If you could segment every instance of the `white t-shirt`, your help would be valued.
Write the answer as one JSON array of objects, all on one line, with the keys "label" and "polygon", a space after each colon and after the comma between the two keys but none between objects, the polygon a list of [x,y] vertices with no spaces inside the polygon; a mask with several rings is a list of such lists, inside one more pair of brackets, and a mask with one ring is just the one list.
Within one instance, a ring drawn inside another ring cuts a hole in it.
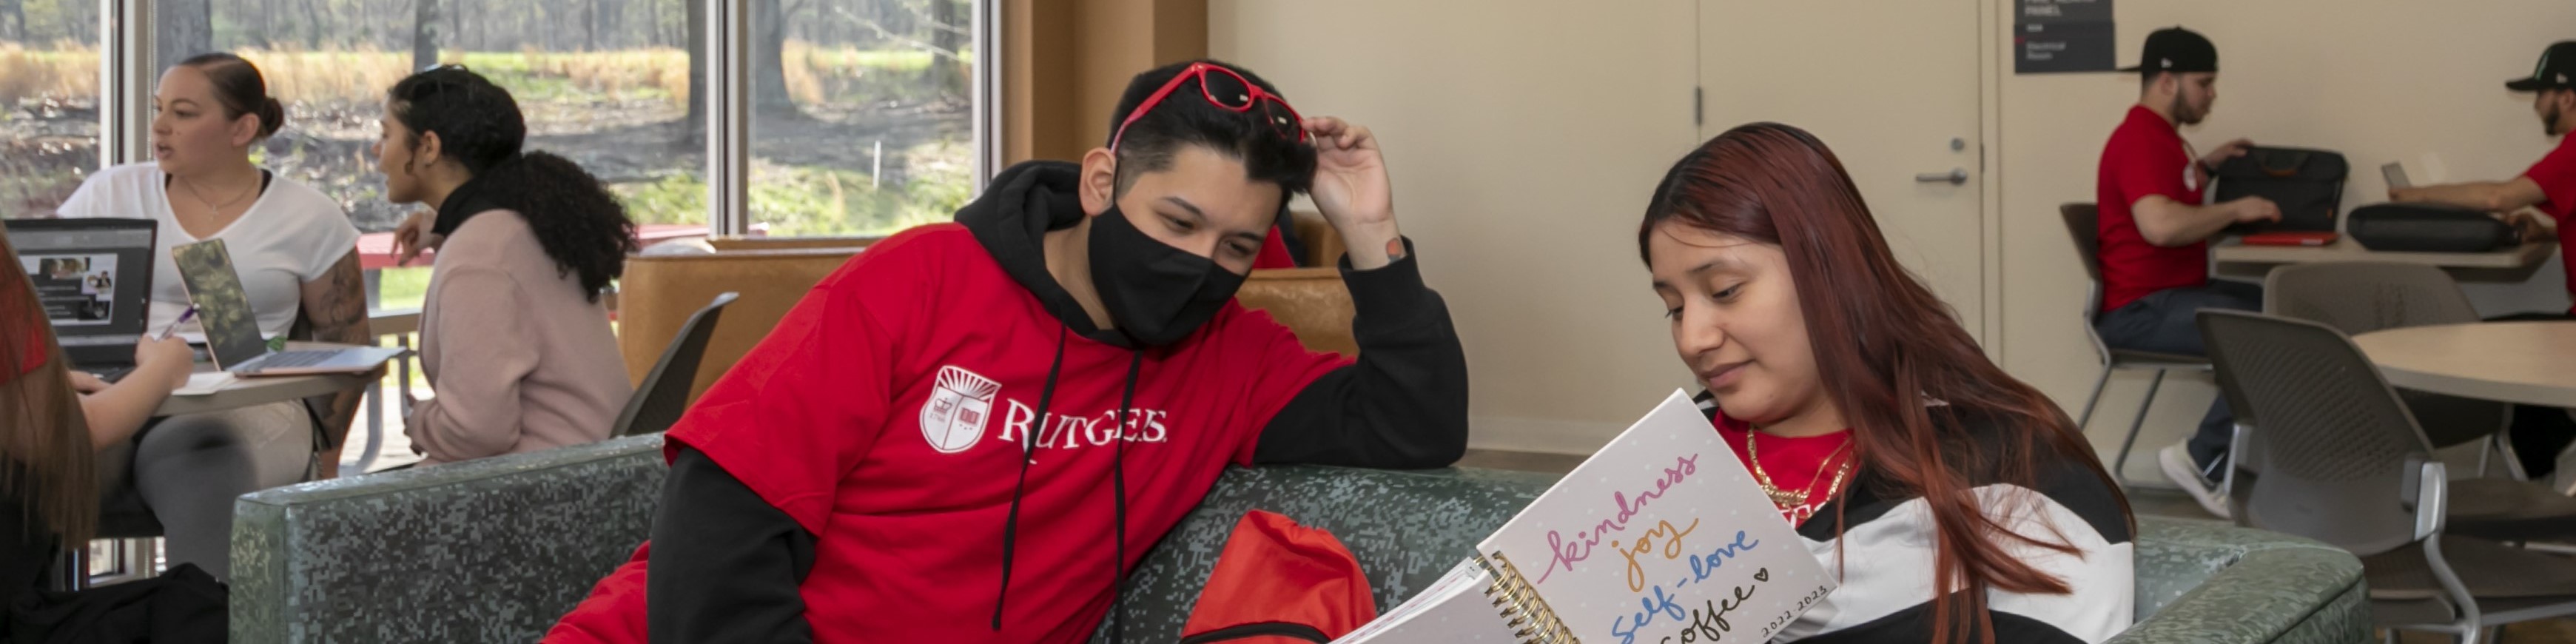
[{"label": "white t-shirt", "polygon": [[[355,249],[359,233],[344,210],[321,192],[282,176],[272,176],[268,186],[241,217],[207,239],[223,239],[264,337],[275,337],[289,332],[299,311],[303,283],[321,278],[332,266]],[[184,285],[169,251],[172,247],[202,241],[183,230],[170,207],[165,174],[152,162],[116,166],[96,174],[82,184],[57,210],[60,217],[146,218],[158,222],[148,334],[167,327],[189,306]],[[191,341],[203,341],[202,330],[194,319],[177,330]]]}]

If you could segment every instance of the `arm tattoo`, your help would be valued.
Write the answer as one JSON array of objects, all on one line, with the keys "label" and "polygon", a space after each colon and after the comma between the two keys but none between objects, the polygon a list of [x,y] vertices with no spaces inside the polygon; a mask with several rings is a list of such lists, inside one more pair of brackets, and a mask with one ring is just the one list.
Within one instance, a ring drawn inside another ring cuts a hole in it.
[{"label": "arm tattoo", "polygon": [[[310,330],[304,339],[356,345],[373,344],[364,289],[364,277],[359,265],[358,255],[354,249],[318,278],[304,284],[297,327]],[[360,390],[348,390],[330,396],[313,398],[310,403],[325,411],[322,416],[333,445],[342,444],[359,410],[364,392]],[[333,449],[328,451],[335,456],[339,450]]]}]

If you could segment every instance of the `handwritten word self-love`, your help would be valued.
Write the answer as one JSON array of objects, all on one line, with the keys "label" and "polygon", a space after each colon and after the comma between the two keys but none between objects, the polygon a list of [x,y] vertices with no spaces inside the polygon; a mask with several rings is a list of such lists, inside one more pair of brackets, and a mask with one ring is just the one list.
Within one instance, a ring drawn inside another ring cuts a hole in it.
[{"label": "handwritten word self-love", "polygon": [[[1696,461],[1700,454],[1677,457],[1675,466],[1663,468],[1662,475],[1651,483],[1652,489],[1638,491],[1633,497],[1623,492],[1614,492],[1611,500],[1618,512],[1613,518],[1603,520],[1591,527],[1578,530],[1570,537],[1553,529],[1546,536],[1551,557],[1537,581],[1542,585],[1558,570],[1572,572],[1578,563],[1588,559],[1605,538],[1625,531],[1630,521],[1643,511],[1651,501],[1660,498],[1673,487],[1696,473]],[[1657,527],[1668,535],[1672,532],[1668,522]],[[1639,585],[1632,582],[1632,591]]]},{"label": "handwritten word self-love", "polygon": [[[1667,591],[1665,585],[1656,585],[1651,596],[1638,598],[1643,610],[1613,621],[1610,633],[1624,644],[1632,644],[1637,632],[1655,621],[1659,616],[1681,621],[1687,615],[1696,615],[1697,611],[1686,612],[1675,600],[1681,595]],[[1721,545],[1705,554],[1690,555],[1691,573],[1670,585],[1676,589],[1704,582],[1717,573],[1727,562],[1757,548],[1762,542],[1750,539],[1748,531],[1737,531],[1732,543]],[[1723,615],[1733,610],[1745,597],[1740,596],[1733,602],[1727,602],[1723,611],[1712,608],[1706,617],[1689,617],[1695,624],[1703,620],[1715,620],[1720,631],[1732,629],[1723,620]],[[1758,568],[1752,576],[1757,583],[1770,581],[1767,568]],[[1738,595],[1749,595],[1752,586],[1745,586],[1736,588]],[[1712,632],[1707,635],[1713,638],[1716,633]]]}]

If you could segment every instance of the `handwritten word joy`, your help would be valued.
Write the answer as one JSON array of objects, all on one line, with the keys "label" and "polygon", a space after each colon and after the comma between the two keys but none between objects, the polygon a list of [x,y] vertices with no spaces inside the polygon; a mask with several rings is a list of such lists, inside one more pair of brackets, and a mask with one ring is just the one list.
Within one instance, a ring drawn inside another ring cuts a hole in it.
[{"label": "handwritten word joy", "polygon": [[1660,536],[1664,538],[1662,555],[1667,560],[1678,559],[1683,555],[1681,537],[1686,536],[1697,528],[1700,521],[1694,518],[1689,526],[1677,529],[1668,521],[1660,521],[1657,526],[1640,535],[1631,546],[1622,547],[1618,541],[1613,541],[1611,545],[1627,562],[1627,581],[1631,592],[1643,591],[1646,583],[1645,574],[1637,557],[1641,554],[1650,554],[1656,549],[1654,539]]},{"label": "handwritten word joy", "polygon": [[1613,518],[1604,520],[1590,528],[1576,531],[1571,539],[1559,532],[1552,530],[1546,533],[1551,559],[1537,581],[1543,585],[1556,570],[1573,571],[1576,564],[1589,558],[1606,536],[1624,531],[1628,525],[1647,505],[1696,472],[1696,461],[1700,454],[1690,454],[1676,459],[1676,465],[1664,469],[1661,477],[1653,481],[1653,490],[1641,490],[1632,498],[1624,493],[1614,492],[1612,500],[1619,513]]}]

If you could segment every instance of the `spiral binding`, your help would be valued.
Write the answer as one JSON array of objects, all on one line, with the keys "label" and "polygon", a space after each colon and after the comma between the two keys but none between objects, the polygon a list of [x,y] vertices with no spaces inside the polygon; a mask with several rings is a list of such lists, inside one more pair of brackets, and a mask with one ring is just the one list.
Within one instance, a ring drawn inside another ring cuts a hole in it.
[{"label": "spiral binding", "polygon": [[1494,580],[1484,594],[1493,599],[1493,604],[1524,644],[1579,644],[1579,640],[1539,595],[1535,589],[1500,551],[1473,559]]}]

